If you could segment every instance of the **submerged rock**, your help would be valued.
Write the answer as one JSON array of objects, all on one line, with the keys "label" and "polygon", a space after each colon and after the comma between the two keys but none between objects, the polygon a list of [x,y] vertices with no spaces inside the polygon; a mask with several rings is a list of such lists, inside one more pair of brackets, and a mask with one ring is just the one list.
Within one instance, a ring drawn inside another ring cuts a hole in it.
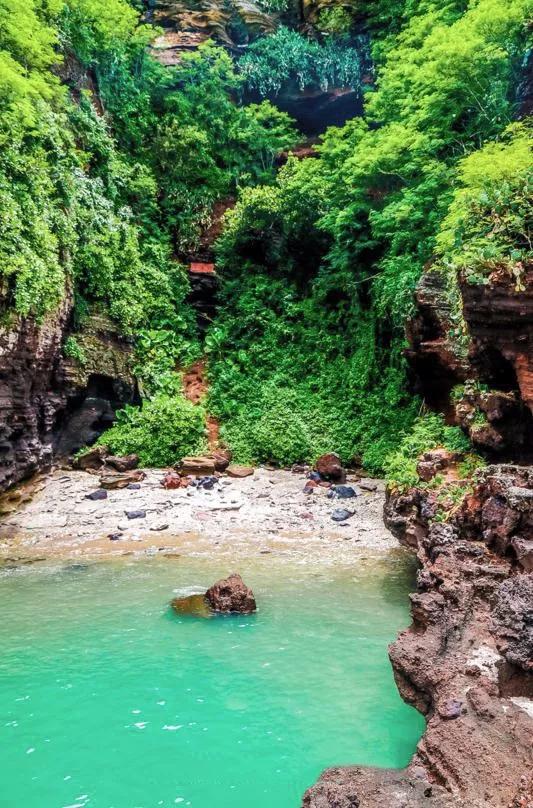
[{"label": "submerged rock", "polygon": [[205,596],[209,604],[214,611],[224,613],[233,613],[249,614],[256,611],[256,603],[254,595],[251,589],[246,586],[239,574],[233,572],[228,578],[219,580],[207,591]]},{"label": "submerged rock", "polygon": [[182,614],[205,618],[211,618],[214,614],[204,594],[195,594],[187,596],[174,598],[171,602],[172,609],[178,614]]}]

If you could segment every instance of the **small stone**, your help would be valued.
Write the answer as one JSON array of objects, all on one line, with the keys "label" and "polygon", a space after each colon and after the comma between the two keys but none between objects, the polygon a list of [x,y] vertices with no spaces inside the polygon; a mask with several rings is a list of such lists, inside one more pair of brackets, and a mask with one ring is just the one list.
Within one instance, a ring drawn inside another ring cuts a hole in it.
[{"label": "small stone", "polygon": [[158,523],[150,527],[151,532],[152,531],[161,531],[166,530],[170,527],[168,523],[161,522],[163,523]]},{"label": "small stone", "polygon": [[121,539],[122,537],[122,533],[120,532],[116,532],[118,533],[113,533],[108,535],[109,540],[113,541],[117,541]]},{"label": "small stone", "polygon": [[355,490],[352,486],[344,485],[333,485],[328,493],[328,498],[353,498],[357,496],[357,492]]},{"label": "small stone", "polygon": [[139,490],[141,487],[140,483],[130,483],[125,487],[129,490]]},{"label": "small stone", "polygon": [[348,511],[347,509],[339,508],[333,511],[331,515],[332,520],[339,522],[343,522],[353,516],[355,512],[353,511]]},{"label": "small stone", "polygon": [[254,474],[255,470],[254,468],[249,466],[235,465],[228,465],[226,472],[230,477],[237,478],[242,478],[250,476]]},{"label": "small stone", "polygon": [[90,493],[85,495],[85,499],[93,501],[102,500],[106,499],[108,496],[107,490],[101,488],[94,491]]},{"label": "small stone", "polygon": [[322,477],[318,471],[310,471],[307,475],[308,479],[313,482],[318,483],[322,481]]},{"label": "small stone", "polygon": [[463,706],[463,702],[457,699],[449,699],[439,704],[438,708],[438,712],[441,717],[446,720],[452,720],[458,718],[461,714]]},{"label": "small stone", "polygon": [[363,480],[362,479],[359,483],[359,487],[363,490],[370,492],[375,492],[377,489],[377,483],[373,481]]},{"label": "small stone", "polygon": [[145,518],[146,516],[146,511],[142,510],[133,510],[131,511],[125,511],[125,514],[129,520],[141,518]]}]

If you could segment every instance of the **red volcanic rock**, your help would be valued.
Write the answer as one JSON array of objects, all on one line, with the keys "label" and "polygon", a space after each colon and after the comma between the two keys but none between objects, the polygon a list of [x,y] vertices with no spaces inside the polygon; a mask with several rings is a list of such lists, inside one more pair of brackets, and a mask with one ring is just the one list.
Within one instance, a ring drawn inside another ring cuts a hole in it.
[{"label": "red volcanic rock", "polygon": [[324,480],[341,483],[346,483],[346,472],[342,465],[339,455],[335,453],[327,453],[318,458],[315,464],[315,469],[321,475]]},{"label": "red volcanic rock", "polygon": [[245,585],[240,575],[236,573],[232,573],[228,578],[217,581],[206,593],[205,597],[211,608],[216,612],[249,614],[256,611],[256,603],[254,595],[251,589]]},{"label": "red volcanic rock", "polygon": [[161,482],[161,484],[164,488],[169,490],[183,488],[188,487],[190,481],[185,477],[180,476],[177,472],[173,471],[168,471],[164,476]]},{"label": "red volcanic rock", "polygon": [[450,468],[457,460],[459,455],[444,448],[437,448],[423,454],[419,460],[417,466],[417,472],[422,481],[428,482],[438,474]]},{"label": "red volcanic rock", "polygon": [[386,523],[402,542],[416,549],[421,568],[417,578],[417,592],[410,597],[413,622],[388,649],[401,697],[427,716],[426,730],[408,767],[400,771],[355,767],[328,769],[302,799],[304,808],[419,808],[440,808],[533,808],[531,757],[533,746],[533,718],[521,704],[533,695],[533,575],[523,563],[527,542],[533,542],[533,469],[515,466],[489,466],[479,474],[473,489],[460,506],[451,508],[446,522],[435,522],[438,492],[419,487],[406,492],[388,492],[385,514]]}]

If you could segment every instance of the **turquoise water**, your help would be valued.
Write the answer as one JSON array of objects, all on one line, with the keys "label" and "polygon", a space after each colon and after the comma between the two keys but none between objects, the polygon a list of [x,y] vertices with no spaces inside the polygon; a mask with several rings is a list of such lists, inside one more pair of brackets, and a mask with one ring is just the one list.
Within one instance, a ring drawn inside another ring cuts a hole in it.
[{"label": "turquoise water", "polygon": [[397,767],[406,764],[423,729],[423,721],[397,694],[386,652],[387,644],[408,621],[407,598],[412,570],[398,554],[378,563],[361,562],[352,569],[294,568],[267,560],[238,568],[254,590],[261,610],[253,617],[224,617],[208,620],[174,616],[167,606],[172,596],[203,588],[231,570],[198,560],[174,559],[17,570],[0,574],[1,625],[0,630],[0,805],[5,808],[146,808],[181,805],[202,808],[298,808],[302,794],[325,766],[352,762]]}]

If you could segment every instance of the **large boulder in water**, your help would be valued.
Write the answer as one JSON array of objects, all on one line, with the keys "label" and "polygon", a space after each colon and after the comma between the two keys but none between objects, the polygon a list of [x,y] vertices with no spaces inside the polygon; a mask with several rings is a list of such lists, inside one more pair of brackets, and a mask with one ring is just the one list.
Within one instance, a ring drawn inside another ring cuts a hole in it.
[{"label": "large boulder in water", "polygon": [[205,597],[210,606],[214,611],[222,613],[234,613],[249,614],[256,611],[256,603],[254,595],[251,589],[246,586],[239,574],[233,573],[228,578],[217,581],[206,593]]}]

